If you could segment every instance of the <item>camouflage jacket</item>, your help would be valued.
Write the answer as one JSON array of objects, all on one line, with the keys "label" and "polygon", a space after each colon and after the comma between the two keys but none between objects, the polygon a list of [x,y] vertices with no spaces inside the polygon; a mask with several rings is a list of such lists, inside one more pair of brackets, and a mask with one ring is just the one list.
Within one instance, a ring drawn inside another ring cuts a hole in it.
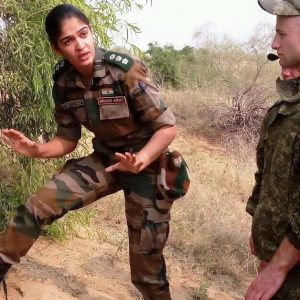
[{"label": "camouflage jacket", "polygon": [[255,175],[256,183],[247,204],[246,211],[253,216],[252,229],[252,235],[256,254],[260,260],[270,261],[282,241],[286,237],[297,248],[300,250],[300,100],[299,81],[284,81],[277,79],[277,88],[283,100],[279,101],[272,106],[267,113],[264,119],[257,148],[257,162],[258,170]]},{"label": "camouflage jacket", "polygon": [[134,144],[150,138],[159,128],[175,125],[175,117],[161,98],[157,89],[149,80],[147,68],[141,61],[123,54],[107,51],[96,47],[96,52],[93,70],[93,78],[91,87],[87,89],[81,80],[79,75],[76,71],[65,59],[56,65],[54,76],[53,96],[55,103],[55,118],[58,125],[57,136],[76,141],[81,138],[81,129],[82,125],[95,134],[95,140],[109,147],[119,147]]}]

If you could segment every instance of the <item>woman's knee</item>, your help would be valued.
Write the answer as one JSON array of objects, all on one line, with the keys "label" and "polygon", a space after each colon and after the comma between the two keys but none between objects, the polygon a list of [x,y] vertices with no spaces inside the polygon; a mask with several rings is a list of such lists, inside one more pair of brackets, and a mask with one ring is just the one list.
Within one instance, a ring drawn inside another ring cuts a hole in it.
[{"label": "woman's knee", "polygon": [[51,224],[55,220],[63,216],[69,209],[59,204],[57,198],[57,191],[56,191],[43,187],[35,194],[29,197],[25,203],[24,206],[30,215],[34,217],[37,223],[41,226],[47,224]]}]

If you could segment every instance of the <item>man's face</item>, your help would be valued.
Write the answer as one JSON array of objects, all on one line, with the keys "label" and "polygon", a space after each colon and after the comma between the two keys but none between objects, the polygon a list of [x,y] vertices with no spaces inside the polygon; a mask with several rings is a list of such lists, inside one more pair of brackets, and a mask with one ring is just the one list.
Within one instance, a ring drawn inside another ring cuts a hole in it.
[{"label": "man's face", "polygon": [[294,16],[290,17],[282,16],[277,16],[276,29],[276,33],[273,40],[272,44],[272,48],[277,51],[279,58],[279,62],[282,67],[295,67],[300,69],[300,16]]}]

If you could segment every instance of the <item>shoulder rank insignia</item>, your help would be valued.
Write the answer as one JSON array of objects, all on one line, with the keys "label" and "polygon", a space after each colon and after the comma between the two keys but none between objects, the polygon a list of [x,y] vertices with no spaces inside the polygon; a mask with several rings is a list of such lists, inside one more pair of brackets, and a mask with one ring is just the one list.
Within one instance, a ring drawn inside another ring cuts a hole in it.
[{"label": "shoulder rank insignia", "polygon": [[58,79],[61,74],[68,68],[69,63],[64,59],[60,61],[55,65],[54,69],[53,78],[54,81]]},{"label": "shoulder rank insignia", "polygon": [[103,58],[104,61],[119,67],[126,72],[130,69],[134,62],[134,60],[130,57],[124,54],[116,52],[111,51],[107,51]]}]

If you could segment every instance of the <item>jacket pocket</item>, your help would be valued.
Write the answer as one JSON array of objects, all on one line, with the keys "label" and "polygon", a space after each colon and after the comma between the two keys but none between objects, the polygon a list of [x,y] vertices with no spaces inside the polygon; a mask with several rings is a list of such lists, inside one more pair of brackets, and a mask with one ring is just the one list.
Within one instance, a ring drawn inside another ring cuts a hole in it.
[{"label": "jacket pocket", "polygon": [[98,97],[97,99],[99,107],[100,117],[101,120],[111,120],[125,118],[129,117],[129,109],[127,101],[125,96],[118,96],[114,97]]}]

